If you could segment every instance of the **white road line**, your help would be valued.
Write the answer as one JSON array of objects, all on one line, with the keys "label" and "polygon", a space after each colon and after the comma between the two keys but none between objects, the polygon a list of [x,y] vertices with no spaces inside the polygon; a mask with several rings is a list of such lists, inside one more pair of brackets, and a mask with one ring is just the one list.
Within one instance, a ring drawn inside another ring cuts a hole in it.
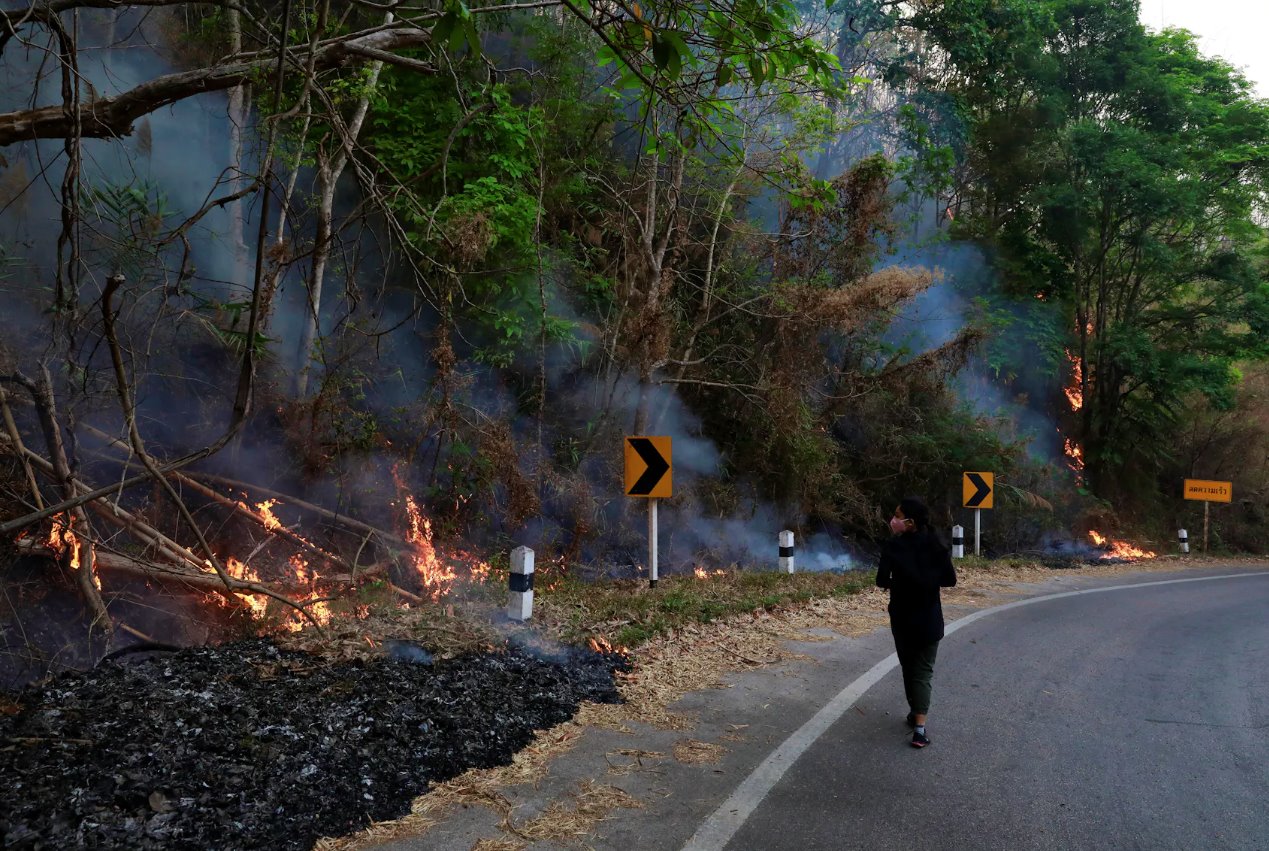
[{"label": "white road line", "polygon": [[[774,786],[805,751],[848,710],[864,694],[898,664],[897,655],[890,654],[848,685],[769,755],[701,825],[683,847],[682,851],[722,851]],[[989,615],[1029,605],[1074,596],[1165,585],[1269,575],[1269,570],[1257,572],[1166,580],[1064,592],[1026,599],[974,612],[947,625],[944,632],[948,635]]]}]

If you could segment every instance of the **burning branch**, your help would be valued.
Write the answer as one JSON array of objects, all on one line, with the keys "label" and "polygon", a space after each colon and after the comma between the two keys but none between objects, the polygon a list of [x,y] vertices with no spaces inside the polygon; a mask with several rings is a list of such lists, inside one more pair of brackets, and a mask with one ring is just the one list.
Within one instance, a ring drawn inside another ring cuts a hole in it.
[{"label": "burning branch", "polygon": [[322,517],[338,525],[376,537],[389,548],[401,551],[408,549],[410,543],[398,535],[370,525],[362,521],[258,484],[250,483],[214,474],[199,471],[189,473],[188,477],[219,484],[238,490],[253,492],[261,496],[283,500],[289,504]]},{"label": "burning branch", "polygon": [[[98,499],[87,503],[88,507],[112,524],[133,534],[145,544],[155,549],[157,555],[178,565],[186,566],[199,572],[204,568],[194,554],[115,503]],[[26,461],[49,476],[56,476],[54,464],[24,446],[15,447],[10,438],[0,434],[0,441],[8,442],[10,450],[22,454]],[[71,483],[80,495],[90,490],[86,484],[72,477]]]},{"label": "burning branch", "polygon": [[[353,575],[357,573],[356,569],[342,558],[325,550],[284,526],[269,514],[255,511],[240,502],[233,500],[180,472],[173,472],[166,474],[186,487],[231,510],[236,514],[249,520],[255,524]],[[129,448],[124,442],[107,434],[99,429],[86,425],[85,430],[114,447],[125,449]]]},{"label": "burning branch", "polygon": [[[63,494],[73,499],[75,495],[74,479],[66,456],[57,415],[51,377],[46,363],[41,362],[39,382],[34,382],[19,373],[3,378],[7,381],[24,387],[32,397],[51,457],[50,470]],[[89,533],[90,526],[83,508],[77,505],[71,512],[65,528],[70,537],[62,537],[67,544],[66,555],[81,593],[93,616],[93,624],[113,633],[110,618],[93,575],[94,555]]]}]

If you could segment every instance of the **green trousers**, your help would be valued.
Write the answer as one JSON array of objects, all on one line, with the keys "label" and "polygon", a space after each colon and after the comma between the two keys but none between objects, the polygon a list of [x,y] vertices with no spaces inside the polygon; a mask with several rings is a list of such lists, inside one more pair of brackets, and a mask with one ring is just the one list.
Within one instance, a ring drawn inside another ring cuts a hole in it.
[{"label": "green trousers", "polygon": [[931,683],[934,665],[936,660],[939,642],[926,643],[907,640],[895,634],[896,651],[901,666],[905,693],[911,711],[915,714],[927,714],[929,709],[931,696]]}]

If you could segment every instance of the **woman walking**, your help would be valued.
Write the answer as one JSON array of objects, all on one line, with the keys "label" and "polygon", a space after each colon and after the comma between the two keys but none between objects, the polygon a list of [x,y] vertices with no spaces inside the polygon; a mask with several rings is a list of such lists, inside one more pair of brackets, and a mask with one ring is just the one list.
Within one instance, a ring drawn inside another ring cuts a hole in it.
[{"label": "woman walking", "polygon": [[939,642],[944,637],[944,623],[939,588],[955,586],[956,578],[948,549],[936,537],[929,524],[929,510],[920,499],[910,497],[900,501],[889,524],[893,536],[883,545],[876,581],[878,587],[890,589],[889,615],[897,654],[901,664],[905,693],[910,709],[906,721],[914,730],[911,742],[912,747],[923,748],[931,742],[925,731],[931,694],[931,680]]}]

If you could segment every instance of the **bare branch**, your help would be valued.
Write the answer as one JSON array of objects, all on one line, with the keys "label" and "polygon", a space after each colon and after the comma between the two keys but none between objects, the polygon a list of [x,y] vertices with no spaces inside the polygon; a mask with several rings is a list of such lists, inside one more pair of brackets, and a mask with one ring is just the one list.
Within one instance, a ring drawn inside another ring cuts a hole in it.
[{"label": "bare branch", "polygon": [[[73,133],[76,114],[82,124],[81,136],[85,138],[115,138],[132,134],[134,121],[162,107],[202,93],[226,90],[261,77],[271,70],[276,60],[270,57],[248,62],[242,62],[160,76],[121,94],[81,104],[77,113],[63,104],[0,114],[0,147],[28,139],[47,138],[64,139]],[[364,50],[386,52],[429,44],[431,40],[428,30],[406,28],[349,37],[317,48],[312,58],[314,69],[323,70],[342,66],[361,58]],[[436,73],[436,69],[412,64],[413,69]]]}]

